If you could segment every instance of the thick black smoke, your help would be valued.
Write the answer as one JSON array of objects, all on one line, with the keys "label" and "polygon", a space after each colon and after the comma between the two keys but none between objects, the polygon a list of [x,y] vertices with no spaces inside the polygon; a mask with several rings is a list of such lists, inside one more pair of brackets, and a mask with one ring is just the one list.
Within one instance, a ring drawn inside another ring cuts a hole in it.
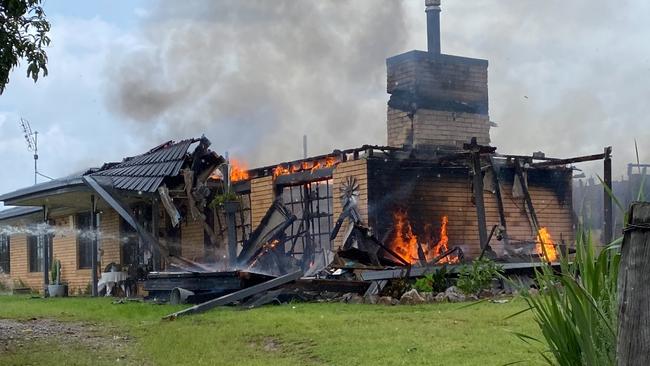
[{"label": "thick black smoke", "polygon": [[133,123],[133,127],[153,144],[162,139],[206,133],[216,149],[227,150],[256,164],[299,158],[302,153],[302,134],[308,134],[310,155],[366,143],[384,144],[385,140],[385,58],[402,51],[407,39],[405,15],[400,2],[367,0],[308,1],[302,0],[247,1],[233,0],[205,1],[166,1],[156,2],[152,15],[142,24],[143,46],[135,51],[115,55],[109,99],[110,106]]},{"label": "thick black smoke", "polygon": [[[206,133],[215,143],[215,147],[250,159],[253,165],[301,157],[301,136],[309,134],[311,154],[368,142],[385,144],[385,58],[409,50],[413,45],[426,46],[426,26],[422,0],[330,0],[326,1],[280,0],[165,1],[152,3],[153,14],[142,25],[143,46],[137,50],[115,55],[109,99],[111,107],[127,120],[139,122],[130,124],[153,144],[162,139]],[[634,139],[639,141],[641,160],[650,160],[650,134],[647,118],[650,114],[650,49],[648,45],[650,2],[626,0],[617,2],[600,0],[544,1],[498,0],[455,1],[442,0],[442,49],[444,53],[489,59],[490,117],[501,126],[491,130],[493,144],[503,153],[530,153],[541,150],[552,156],[565,157],[600,152],[604,146],[613,145],[616,176],[625,171],[625,163],[635,160]],[[599,173],[600,168],[593,163],[588,174]]]}]

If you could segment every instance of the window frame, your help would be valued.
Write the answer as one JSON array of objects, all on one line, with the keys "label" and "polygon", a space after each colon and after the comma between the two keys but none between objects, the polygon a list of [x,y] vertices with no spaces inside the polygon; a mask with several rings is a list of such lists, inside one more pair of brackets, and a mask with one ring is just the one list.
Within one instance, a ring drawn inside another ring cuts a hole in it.
[{"label": "window frame", "polygon": [[27,238],[28,259],[27,264],[29,273],[41,273],[45,270],[44,265],[44,245],[48,245],[48,254],[50,264],[53,258],[53,253],[52,237],[47,234],[33,235],[28,233]]},{"label": "window frame", "polygon": [[0,273],[9,274],[11,273],[11,236],[7,234],[0,234]]},{"label": "window frame", "polygon": [[300,226],[304,215],[305,208],[309,211],[308,214],[312,216],[309,220],[309,230],[308,235],[313,243],[314,255],[325,250],[332,250],[334,244],[329,239],[333,226],[334,215],[333,204],[333,178],[327,178],[318,180],[289,185],[283,185],[278,187],[283,204],[298,218],[287,230],[288,243],[285,251],[295,257],[302,257],[305,253],[306,240],[303,234],[305,229]]},{"label": "window frame", "polygon": [[[77,231],[76,239],[77,269],[92,269],[92,248],[93,244],[92,237],[84,235],[83,231],[88,231],[92,230],[92,212],[81,212],[83,213],[78,213],[74,216],[75,224],[75,228]],[[81,227],[81,221],[87,219],[87,226]]]}]

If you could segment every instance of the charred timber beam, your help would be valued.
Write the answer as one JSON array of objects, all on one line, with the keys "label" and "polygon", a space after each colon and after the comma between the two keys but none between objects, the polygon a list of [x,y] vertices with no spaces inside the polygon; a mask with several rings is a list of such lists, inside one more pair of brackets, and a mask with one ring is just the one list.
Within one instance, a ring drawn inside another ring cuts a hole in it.
[{"label": "charred timber beam", "polygon": [[301,159],[292,161],[284,162],[278,164],[261,167],[249,170],[251,178],[255,178],[265,176],[272,175],[275,168],[279,165],[285,166],[296,165],[301,165],[305,162],[312,162],[329,158],[339,158],[341,162],[347,160],[347,158],[343,158],[344,155],[352,155],[354,160],[358,159],[361,153],[366,153],[369,149],[381,151],[385,154],[388,154],[395,151],[400,151],[404,149],[400,147],[396,147],[373,145],[364,145],[360,147],[342,150],[335,150],[331,153],[314,156],[306,159]]},{"label": "charred timber beam", "polygon": [[151,247],[154,248],[154,251],[158,251],[161,256],[168,257],[169,254],[167,248],[163,246],[149,233],[145,230],[122,204],[117,200],[92,177],[87,175],[82,178],[85,183],[89,186],[110,206],[132,227],[136,230],[139,236],[145,241],[151,244]]},{"label": "charred timber beam", "polygon": [[479,257],[479,260],[483,258],[487,249],[490,248],[489,244],[498,226],[499,225],[494,225],[491,230],[487,240],[487,242],[483,248]]},{"label": "charred timber beam", "polygon": [[282,175],[278,176],[275,180],[275,185],[294,185],[308,182],[312,182],[318,180],[323,180],[331,178],[333,175],[334,168],[315,169],[313,172],[309,170],[290,174]]},{"label": "charred timber beam", "polygon": [[612,159],[611,161],[612,146],[604,148],[604,173],[603,178],[605,186],[603,190],[603,208],[604,220],[603,243],[608,244],[613,240],[613,220],[612,175]]},{"label": "charred timber beam", "polygon": [[496,157],[510,159],[531,160],[529,161],[535,160],[552,162],[561,160],[563,159],[557,158],[537,156],[535,155],[530,156],[524,155],[502,154],[497,154]]},{"label": "charred timber beam", "polygon": [[226,305],[274,288],[278,287],[296,280],[302,277],[303,272],[299,270],[270,280],[224,296],[196,305],[184,310],[166,316],[162,319],[173,320],[180,316],[194,314],[206,311],[218,306]]},{"label": "charred timber beam", "polygon": [[493,177],[493,181],[499,214],[500,225],[502,226],[502,234],[503,240],[505,245],[509,245],[508,244],[507,223],[505,214],[505,210],[503,202],[498,174],[498,170],[496,167],[494,158],[490,157],[491,166],[492,170]]},{"label": "charred timber beam", "polygon": [[476,137],[473,137],[470,144],[465,144],[463,147],[471,152],[471,159],[473,171],[473,187],[476,210],[480,244],[482,250],[487,243],[488,234],[487,233],[485,208],[483,193],[483,176],[481,166],[481,153],[485,148],[477,143]]},{"label": "charred timber beam", "polygon": [[356,225],[354,226],[363,231],[365,235],[369,237],[370,241],[372,242],[381,248],[392,256],[397,259],[401,262],[406,266],[410,268],[411,264],[410,262],[409,262],[389,247],[385,245],[378,239],[373,235],[367,235],[368,233],[368,229],[361,226],[362,225],[354,224]]},{"label": "charred timber beam", "polygon": [[531,167],[536,168],[555,166],[572,164],[582,162],[592,161],[606,159],[606,153],[600,153],[602,154],[597,154],[585,156],[571,158],[565,159],[554,160],[531,164]]},{"label": "charred timber beam", "polygon": [[235,266],[237,262],[237,248],[236,225],[236,217],[235,215],[239,208],[239,202],[224,202],[224,210],[226,217],[227,222],[228,244],[228,260],[231,267]]},{"label": "charred timber beam", "polygon": [[524,195],[524,199],[531,222],[536,236],[538,235],[540,229],[538,219],[536,213],[523,173],[522,167],[520,163],[519,159],[515,159],[515,174],[519,179],[521,184],[522,191]]}]

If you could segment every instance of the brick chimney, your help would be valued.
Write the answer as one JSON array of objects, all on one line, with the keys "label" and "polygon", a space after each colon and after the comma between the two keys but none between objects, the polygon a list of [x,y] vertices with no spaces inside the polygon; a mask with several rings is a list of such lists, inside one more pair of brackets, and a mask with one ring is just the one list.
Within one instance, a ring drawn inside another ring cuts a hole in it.
[{"label": "brick chimney", "polygon": [[387,59],[387,92],[391,95],[388,104],[387,120],[388,146],[411,146],[421,148],[444,148],[459,149],[473,137],[476,137],[479,144],[490,144],[489,130],[490,126],[488,110],[487,60],[441,54],[440,45],[440,0],[426,0],[428,51],[410,51]]}]

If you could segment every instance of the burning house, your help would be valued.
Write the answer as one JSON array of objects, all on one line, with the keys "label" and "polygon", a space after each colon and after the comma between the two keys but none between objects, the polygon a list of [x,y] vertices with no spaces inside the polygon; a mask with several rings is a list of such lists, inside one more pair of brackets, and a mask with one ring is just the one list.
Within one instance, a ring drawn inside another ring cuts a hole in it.
[{"label": "burning house", "polygon": [[[148,279],[151,284],[139,288],[152,292],[168,289],[163,283],[186,277],[180,271],[199,272],[217,282],[243,280],[234,271],[281,275],[298,270],[313,276],[326,267],[365,270],[460,263],[483,255],[504,262],[525,264],[556,260],[559,251],[567,252],[574,239],[576,222],[572,202],[572,163],[604,159],[605,179],[611,179],[611,148],[599,154],[568,159],[550,158],[539,152],[530,156],[503,154],[491,145],[488,97],[488,61],[440,53],[440,1],[426,0],[428,51],[410,51],[387,59],[387,143],[337,150],[328,154],[249,169],[240,162],[226,160],[209,149],[209,141],[204,138],[164,143],[148,152],[72,176],[1,195],[0,201],[13,206],[28,206],[0,212],[2,240],[0,263],[11,278],[37,289],[48,283],[47,264],[54,258],[62,261],[62,278],[76,289],[94,286],[111,263],[125,269],[136,284]],[[605,206],[605,236],[611,238],[611,203]],[[39,230],[37,223],[48,223],[48,230]]]}]

